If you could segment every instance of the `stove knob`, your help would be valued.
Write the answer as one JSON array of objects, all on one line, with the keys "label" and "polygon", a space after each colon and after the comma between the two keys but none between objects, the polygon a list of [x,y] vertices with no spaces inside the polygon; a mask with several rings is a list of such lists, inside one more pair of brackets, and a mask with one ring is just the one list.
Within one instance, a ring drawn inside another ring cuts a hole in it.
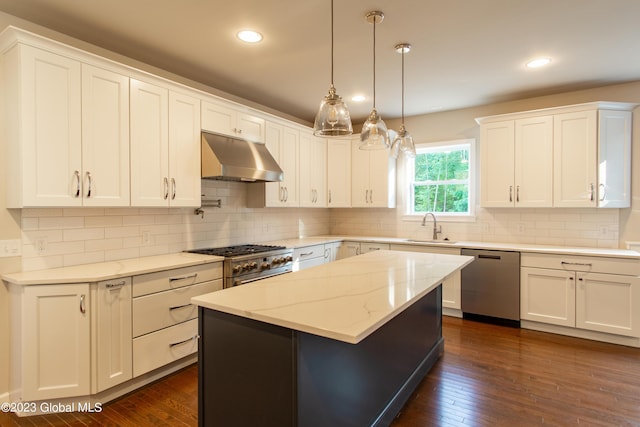
[{"label": "stove knob", "polygon": [[263,262],[261,265],[261,270],[266,270],[270,269],[270,264],[266,262]]},{"label": "stove knob", "polygon": [[275,266],[279,265],[280,263],[280,259],[278,258],[273,258],[272,261],[272,265]]},{"label": "stove knob", "polygon": [[240,272],[242,270],[242,266],[240,265],[234,265],[232,268],[232,272],[235,274]]},{"label": "stove knob", "polygon": [[285,260],[285,262],[291,262],[293,261],[293,257],[290,255],[288,255]]},{"label": "stove knob", "polygon": [[251,270],[257,269],[258,268],[258,264],[255,262],[251,262],[250,266],[249,266]]},{"label": "stove knob", "polygon": [[245,263],[242,267],[243,271],[249,271],[250,267],[251,266],[247,263]]}]

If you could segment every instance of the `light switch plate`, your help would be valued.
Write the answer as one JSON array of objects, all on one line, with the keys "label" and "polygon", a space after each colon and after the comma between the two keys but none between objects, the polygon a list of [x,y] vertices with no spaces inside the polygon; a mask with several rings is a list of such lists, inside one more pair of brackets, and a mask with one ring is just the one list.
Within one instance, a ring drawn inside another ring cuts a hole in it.
[{"label": "light switch plate", "polygon": [[12,257],[21,256],[21,239],[14,239],[12,240],[0,240],[0,257]]}]

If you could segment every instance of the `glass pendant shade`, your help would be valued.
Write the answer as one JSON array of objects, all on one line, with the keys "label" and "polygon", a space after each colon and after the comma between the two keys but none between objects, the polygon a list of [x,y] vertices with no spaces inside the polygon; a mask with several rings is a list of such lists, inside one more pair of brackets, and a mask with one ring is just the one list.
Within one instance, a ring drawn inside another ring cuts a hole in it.
[{"label": "glass pendant shade", "polygon": [[397,158],[400,153],[407,157],[412,158],[416,158],[416,151],[414,142],[412,137],[410,133],[406,131],[404,124],[402,124],[399,131],[396,135],[392,143],[391,148],[392,157]]},{"label": "glass pendant shade", "polygon": [[369,150],[386,149],[390,147],[387,127],[374,108],[371,112],[364,124],[360,136],[361,142],[358,149]]},{"label": "glass pendant shade", "polygon": [[333,29],[334,5],[332,0],[331,3],[331,82],[328,93],[322,100],[314,122],[313,135],[331,137],[349,135],[353,133],[353,128],[348,108],[337,93],[333,82],[334,66],[334,46]]},{"label": "glass pendant shade", "polygon": [[386,149],[390,148],[390,142],[386,125],[377,112],[375,105],[375,53],[376,43],[375,30],[376,24],[381,23],[384,18],[384,14],[379,11],[373,11],[366,14],[365,18],[369,23],[373,24],[373,107],[371,112],[364,124],[360,136],[361,141],[358,149],[367,150]]},{"label": "glass pendant shade", "polygon": [[336,94],[335,87],[331,84],[329,91],[320,104],[319,110],[315,118],[314,129],[314,135],[319,136],[341,136],[353,134],[353,128],[349,112],[346,105],[342,100],[340,96]]}]

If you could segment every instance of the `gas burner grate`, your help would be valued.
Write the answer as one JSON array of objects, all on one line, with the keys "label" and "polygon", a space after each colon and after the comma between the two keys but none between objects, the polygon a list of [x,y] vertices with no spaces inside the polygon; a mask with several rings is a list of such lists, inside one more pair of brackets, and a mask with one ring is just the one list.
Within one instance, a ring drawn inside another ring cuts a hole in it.
[{"label": "gas burner grate", "polygon": [[185,251],[185,252],[209,255],[229,257],[259,253],[275,250],[286,249],[286,246],[267,245],[245,244],[243,245],[239,245],[226,247],[197,249]]}]

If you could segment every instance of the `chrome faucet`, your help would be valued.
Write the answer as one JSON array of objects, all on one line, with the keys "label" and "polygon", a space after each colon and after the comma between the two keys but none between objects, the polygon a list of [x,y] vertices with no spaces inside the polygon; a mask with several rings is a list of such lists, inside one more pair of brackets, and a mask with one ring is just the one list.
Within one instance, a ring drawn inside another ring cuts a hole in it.
[{"label": "chrome faucet", "polygon": [[423,218],[421,226],[426,226],[427,215],[428,216],[430,215],[433,219],[433,229],[432,240],[437,240],[439,234],[443,233],[442,232],[442,227],[437,228],[437,223],[436,218],[434,214],[430,212],[426,212]]}]

